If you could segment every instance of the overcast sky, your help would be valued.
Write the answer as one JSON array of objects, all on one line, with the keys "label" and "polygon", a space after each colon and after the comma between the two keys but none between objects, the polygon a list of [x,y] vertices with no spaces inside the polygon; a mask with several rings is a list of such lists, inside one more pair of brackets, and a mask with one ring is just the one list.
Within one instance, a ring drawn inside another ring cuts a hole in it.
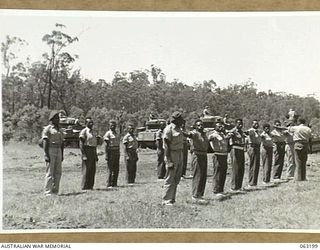
[{"label": "overcast sky", "polygon": [[213,79],[220,86],[226,86],[231,83],[242,83],[249,79],[255,82],[259,90],[283,91],[304,96],[308,94],[316,93],[320,97],[319,81],[320,77],[320,12],[262,13],[159,13],[151,12],[147,13],[119,12],[75,12],[21,11],[15,12],[1,10],[0,15],[0,34],[2,42],[6,35],[18,36],[26,40],[30,44],[22,48],[17,54],[21,59],[28,55],[32,61],[39,60],[42,53],[48,51],[48,47],[42,40],[43,35],[54,29],[55,23],[61,23],[67,26],[64,31],[70,35],[79,37],[79,42],[73,44],[67,50],[79,56],[74,68],[80,68],[83,76],[94,81],[102,78],[110,83],[116,71],[127,72],[137,69],[150,69],[151,63],[159,66],[167,76],[168,82],[176,78],[191,86],[194,82]]}]

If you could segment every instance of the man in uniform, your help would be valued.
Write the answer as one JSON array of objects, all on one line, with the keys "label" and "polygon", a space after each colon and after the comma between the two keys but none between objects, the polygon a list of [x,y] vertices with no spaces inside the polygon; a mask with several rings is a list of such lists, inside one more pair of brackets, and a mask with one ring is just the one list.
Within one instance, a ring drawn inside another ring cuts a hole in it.
[{"label": "man in uniform", "polygon": [[96,149],[98,140],[96,131],[92,129],[94,124],[92,117],[87,117],[85,123],[86,127],[80,131],[79,137],[80,141],[80,146],[82,162],[82,177],[81,186],[82,190],[92,190],[94,185],[96,169],[96,163],[98,160],[97,152]]},{"label": "man in uniform", "polygon": [[232,171],[231,190],[236,192],[240,192],[242,185],[244,175],[245,163],[244,146],[245,148],[245,136],[243,130],[242,131],[243,125],[243,120],[241,119],[236,119],[236,127],[231,131],[232,135],[230,139],[231,150],[230,154],[231,158]]},{"label": "man in uniform", "polygon": [[272,135],[270,132],[270,124],[264,124],[263,127],[263,132],[261,133],[262,145],[261,151],[261,155],[263,170],[263,184],[265,185],[269,183],[270,181],[271,172],[273,159],[273,144]]},{"label": "man in uniform", "polygon": [[227,171],[227,166],[228,146],[228,142],[231,136],[230,134],[225,135],[225,130],[224,125],[222,121],[217,121],[215,126],[215,130],[210,134],[208,139],[213,150],[213,165],[214,169],[213,180],[213,192],[217,199],[221,199],[226,196],[223,194],[226,177]]},{"label": "man in uniform", "polygon": [[306,123],[305,119],[299,117],[298,121],[298,125],[289,127],[289,132],[293,132],[294,148],[295,152],[295,156],[296,170],[297,170],[295,179],[298,181],[302,181],[306,180],[306,164],[308,156],[309,144],[309,143],[311,139],[311,130],[306,124]]},{"label": "man in uniform", "polygon": [[[188,159],[188,144],[187,137],[184,136],[183,141],[183,158],[182,173],[182,177],[187,179],[188,177],[187,178],[186,174]],[[182,125],[182,130],[185,131],[185,126],[186,124],[185,119]]]},{"label": "man in uniform", "polygon": [[208,203],[203,199],[206,183],[207,175],[207,159],[208,139],[204,129],[203,123],[200,119],[195,121],[194,126],[194,130],[188,134],[186,133],[184,134],[190,138],[190,150],[192,153],[192,158],[191,163],[193,171],[192,192],[192,203],[204,204]]},{"label": "man in uniform", "polygon": [[133,124],[129,123],[127,127],[127,129],[128,133],[124,136],[123,141],[124,146],[125,144],[125,156],[124,154],[126,165],[127,172],[126,176],[127,182],[131,187],[135,182],[137,168],[138,154],[137,155],[138,142],[134,133],[135,128]]},{"label": "man in uniform", "polygon": [[109,188],[116,187],[118,178],[119,170],[120,147],[120,135],[116,132],[116,128],[117,124],[115,120],[111,120],[109,123],[109,130],[105,133],[104,137],[105,145],[105,155],[108,166],[108,171],[107,188]]},{"label": "man in uniform", "polygon": [[285,149],[285,140],[286,138],[282,131],[284,131],[279,120],[275,120],[274,123],[274,128],[271,133],[272,138],[275,145],[274,150],[274,156],[273,177],[273,181],[275,182],[279,182],[281,178],[284,163]]},{"label": "man in uniform", "polygon": [[45,156],[44,156],[46,164],[45,189],[45,195],[50,196],[53,194],[58,194],[59,190],[59,187],[62,171],[61,167],[63,159],[63,152],[64,144],[63,146],[64,137],[63,133],[59,127],[59,112],[55,111],[51,111],[49,119],[49,125],[45,127],[42,133],[42,137],[44,152]]},{"label": "man in uniform", "polygon": [[[293,133],[288,131],[284,131],[284,134],[286,138],[285,140],[286,144],[285,149],[285,162],[286,168],[287,180],[291,180],[294,179],[295,167],[296,169],[295,165],[294,146]],[[293,126],[293,122],[290,122],[286,125],[289,126]]]},{"label": "man in uniform", "polygon": [[259,124],[258,120],[253,120],[252,125],[252,127],[247,131],[248,137],[248,151],[247,151],[249,158],[249,183],[248,187],[251,188],[257,185],[258,178],[260,165],[260,151],[261,137],[258,130],[259,126]]},{"label": "man in uniform", "polygon": [[160,180],[164,179],[166,172],[164,157],[164,152],[162,136],[163,136],[163,131],[166,126],[166,123],[163,121],[161,121],[159,130],[156,133],[156,137],[157,155],[158,156],[157,163],[157,171],[158,179]]},{"label": "man in uniform", "polygon": [[182,172],[183,156],[183,138],[184,136],[181,127],[184,121],[180,112],[176,111],[172,115],[172,119],[170,124],[165,127],[163,134],[163,142],[165,154],[165,158],[167,171],[167,176],[166,176],[164,185],[165,193],[163,197],[163,205],[173,205],[175,201],[177,187],[180,181],[181,176]]}]

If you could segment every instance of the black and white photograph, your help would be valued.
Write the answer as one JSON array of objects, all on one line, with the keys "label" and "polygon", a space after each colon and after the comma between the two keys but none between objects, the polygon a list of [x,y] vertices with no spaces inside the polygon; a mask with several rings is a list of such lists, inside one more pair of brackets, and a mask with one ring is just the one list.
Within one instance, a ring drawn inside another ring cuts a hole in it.
[{"label": "black and white photograph", "polygon": [[0,9],[2,134],[2,232],[65,232],[107,231],[112,232],[134,231],[175,232],[320,232],[320,152],[320,12],[185,12],[9,10]]}]

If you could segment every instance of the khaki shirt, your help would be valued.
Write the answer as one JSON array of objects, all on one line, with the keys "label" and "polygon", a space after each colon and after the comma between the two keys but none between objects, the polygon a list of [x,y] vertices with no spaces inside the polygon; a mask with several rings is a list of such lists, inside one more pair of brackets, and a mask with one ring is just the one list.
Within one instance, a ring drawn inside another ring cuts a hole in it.
[{"label": "khaki shirt", "polygon": [[108,141],[110,149],[111,148],[119,148],[120,146],[120,135],[117,133],[111,130],[108,130],[105,134],[103,138],[104,138],[105,141]]},{"label": "khaki shirt", "polygon": [[163,139],[167,139],[170,143],[170,149],[173,150],[183,150],[184,136],[181,130],[182,129],[178,129],[175,124],[171,123],[172,124],[167,125],[163,132]]},{"label": "khaki shirt", "polygon": [[293,132],[293,139],[295,142],[298,141],[308,143],[311,138],[311,129],[305,125],[301,124],[297,126],[295,126],[289,127],[289,132]]},{"label": "khaki shirt", "polygon": [[213,151],[216,153],[227,153],[228,151],[228,140],[224,134],[216,131],[213,132],[213,133],[209,135],[209,141],[212,141],[213,147]]},{"label": "khaki shirt", "polygon": [[123,141],[123,143],[126,144],[126,148],[129,149],[131,149],[136,150],[138,147],[138,142],[135,136],[136,135],[130,135],[132,134],[128,133],[124,136]]},{"label": "khaki shirt", "polygon": [[262,145],[267,148],[269,148],[273,147],[273,140],[270,134],[267,133],[263,131],[261,134]]},{"label": "khaki shirt", "polygon": [[83,138],[84,140],[84,144],[85,146],[89,146],[96,147],[97,145],[97,134],[95,130],[91,130],[87,127],[80,131],[79,138]]},{"label": "khaki shirt", "polygon": [[275,129],[271,131],[272,138],[275,143],[284,143],[286,139],[285,135],[283,134],[279,131]]},{"label": "khaki shirt", "polygon": [[49,145],[58,145],[56,146],[62,145],[64,139],[64,135],[62,131],[61,130],[56,128],[52,125],[51,124],[47,126],[46,126],[43,131],[42,134],[42,139],[48,139],[49,141]]},{"label": "khaki shirt", "polygon": [[194,130],[189,134],[191,134],[190,147],[190,151],[196,153],[201,154],[205,154],[207,153],[208,145],[209,141],[207,136],[205,132],[201,133],[196,130]]},{"label": "khaki shirt", "polygon": [[248,143],[251,144],[260,145],[261,143],[261,137],[257,130],[253,128],[250,128],[248,131],[249,135],[248,136]]}]

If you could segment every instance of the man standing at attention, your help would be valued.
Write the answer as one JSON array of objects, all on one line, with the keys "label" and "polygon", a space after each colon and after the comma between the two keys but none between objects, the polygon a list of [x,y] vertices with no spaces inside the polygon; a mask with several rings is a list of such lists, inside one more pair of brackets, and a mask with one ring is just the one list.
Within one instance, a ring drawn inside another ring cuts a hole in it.
[{"label": "man standing at attention", "polygon": [[263,170],[263,184],[265,185],[269,183],[270,181],[271,172],[273,159],[273,143],[272,136],[270,132],[270,124],[264,124],[263,127],[263,132],[261,133],[262,145],[261,151],[261,155]]},{"label": "man standing at attention", "polygon": [[286,138],[284,134],[283,133],[283,128],[281,127],[281,123],[279,120],[275,120],[274,123],[274,128],[271,133],[272,138],[275,145],[274,150],[274,156],[273,177],[273,181],[275,182],[279,182],[281,178],[284,163],[285,151],[285,142]]},{"label": "man standing at attention", "polygon": [[163,205],[173,205],[175,201],[177,187],[180,181],[181,176],[182,172],[183,156],[183,138],[184,136],[181,127],[184,121],[180,112],[176,111],[172,113],[172,119],[170,124],[165,127],[163,134],[163,142],[164,148],[167,173],[165,180],[164,186],[165,190],[165,194],[163,198]]},{"label": "man standing at attention", "polygon": [[231,150],[230,155],[231,157],[232,171],[231,190],[235,192],[240,192],[242,185],[244,175],[245,163],[244,146],[245,148],[245,136],[243,130],[242,131],[243,125],[243,120],[241,119],[236,119],[236,126],[232,131],[232,135],[230,139]]},{"label": "man standing at attention", "polygon": [[247,151],[249,158],[249,183],[248,187],[251,188],[258,185],[257,184],[258,179],[260,164],[260,151],[261,137],[258,130],[259,126],[259,124],[258,120],[253,120],[252,125],[252,127],[247,131],[248,137],[248,151]]},{"label": "man standing at attention", "polygon": [[127,127],[127,129],[128,133],[124,136],[123,141],[124,146],[125,144],[125,159],[127,171],[126,177],[128,185],[131,186],[135,183],[136,173],[137,169],[138,153],[137,155],[138,142],[134,133],[135,128],[133,124],[129,123]]},{"label": "man standing at attention", "polygon": [[192,153],[192,158],[191,163],[193,171],[192,190],[192,202],[199,204],[208,204],[203,198],[206,184],[207,174],[207,159],[208,139],[204,129],[203,123],[200,119],[195,121],[194,126],[194,130],[189,133],[184,133],[187,137],[191,138],[190,143],[190,150]]},{"label": "man standing at attention", "polygon": [[295,152],[296,174],[296,178],[294,178],[298,181],[302,181],[306,180],[306,164],[308,156],[309,144],[309,143],[311,139],[311,129],[307,126],[306,125],[306,120],[302,118],[298,118],[298,125],[289,127],[289,132],[293,132],[294,148]]},{"label": "man standing at attention", "polygon": [[117,124],[115,120],[111,120],[109,123],[109,130],[105,133],[104,137],[105,145],[105,155],[108,167],[108,171],[107,188],[109,188],[116,187],[118,178],[119,170],[120,148],[120,135],[116,132],[116,128]]},{"label": "man standing at attention", "polygon": [[[283,132],[286,138],[285,155],[285,162],[286,166],[287,180],[292,180],[294,179],[295,167],[296,169],[295,165],[294,146],[293,133],[287,130]],[[288,126],[292,126],[295,125],[291,121],[287,124],[287,128]]]},{"label": "man standing at attention", "polygon": [[230,134],[226,135],[225,132],[224,123],[221,121],[217,121],[215,126],[215,130],[210,134],[208,139],[213,150],[213,166],[214,170],[213,179],[213,192],[217,199],[222,199],[226,196],[223,194],[227,171],[227,166],[228,146],[228,142],[231,136]]},{"label": "man standing at attention", "polygon": [[80,141],[80,146],[82,162],[82,179],[81,186],[82,190],[92,190],[94,185],[96,169],[96,163],[98,160],[96,149],[97,145],[97,134],[95,130],[93,130],[93,125],[94,125],[92,117],[87,117],[85,123],[86,127],[82,130],[79,135]]},{"label": "man standing at attention", "polygon": [[49,125],[45,127],[42,133],[43,146],[44,150],[46,166],[45,187],[45,195],[50,196],[53,194],[58,194],[59,190],[59,187],[62,171],[61,167],[63,159],[63,152],[64,144],[63,146],[64,137],[63,133],[59,127],[59,112],[55,111],[52,111],[49,118]]},{"label": "man standing at attention", "polygon": [[158,179],[160,180],[164,179],[166,172],[164,157],[164,153],[163,142],[162,138],[164,129],[166,127],[166,123],[163,121],[161,121],[159,130],[156,133],[156,137],[157,155],[158,156],[157,163],[157,171]]}]

